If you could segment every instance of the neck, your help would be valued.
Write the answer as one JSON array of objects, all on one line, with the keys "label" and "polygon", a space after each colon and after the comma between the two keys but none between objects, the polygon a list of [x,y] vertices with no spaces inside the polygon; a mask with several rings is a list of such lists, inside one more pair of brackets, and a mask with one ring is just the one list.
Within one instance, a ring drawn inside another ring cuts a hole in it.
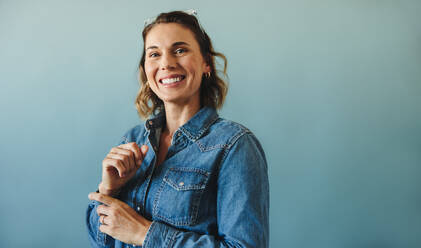
[{"label": "neck", "polygon": [[196,104],[180,105],[167,103],[165,104],[166,126],[164,132],[168,133],[171,137],[178,128],[188,122],[200,109],[200,104]]}]

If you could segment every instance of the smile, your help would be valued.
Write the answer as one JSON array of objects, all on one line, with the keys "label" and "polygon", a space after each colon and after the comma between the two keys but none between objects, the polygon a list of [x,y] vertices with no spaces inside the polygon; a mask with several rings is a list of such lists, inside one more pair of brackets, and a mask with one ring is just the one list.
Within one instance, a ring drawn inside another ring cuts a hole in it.
[{"label": "smile", "polygon": [[179,76],[172,78],[168,78],[160,80],[160,83],[165,84],[171,84],[176,83],[181,81],[186,77],[184,76]]}]

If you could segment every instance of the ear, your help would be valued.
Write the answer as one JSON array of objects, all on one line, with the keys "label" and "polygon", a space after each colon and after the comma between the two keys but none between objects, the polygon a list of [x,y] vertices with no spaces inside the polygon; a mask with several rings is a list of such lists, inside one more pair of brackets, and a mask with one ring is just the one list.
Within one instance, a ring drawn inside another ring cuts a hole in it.
[{"label": "ear", "polygon": [[211,71],[211,67],[209,65],[205,64],[204,69],[204,73],[212,72]]},{"label": "ear", "polygon": [[211,72],[211,68],[208,62],[209,60],[210,62],[211,57],[210,59],[210,54],[206,54],[208,55],[204,57],[203,72],[206,73]]}]

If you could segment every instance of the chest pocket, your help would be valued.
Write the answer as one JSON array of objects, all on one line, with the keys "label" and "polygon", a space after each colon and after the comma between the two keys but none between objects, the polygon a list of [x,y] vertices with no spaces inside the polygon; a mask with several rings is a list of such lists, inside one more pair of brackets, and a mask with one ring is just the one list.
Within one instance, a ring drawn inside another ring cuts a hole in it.
[{"label": "chest pocket", "polygon": [[172,225],[183,226],[194,225],[197,221],[200,202],[202,196],[209,176],[209,172],[196,168],[178,167],[176,168],[170,168],[166,173],[156,197],[154,203],[153,215]]}]

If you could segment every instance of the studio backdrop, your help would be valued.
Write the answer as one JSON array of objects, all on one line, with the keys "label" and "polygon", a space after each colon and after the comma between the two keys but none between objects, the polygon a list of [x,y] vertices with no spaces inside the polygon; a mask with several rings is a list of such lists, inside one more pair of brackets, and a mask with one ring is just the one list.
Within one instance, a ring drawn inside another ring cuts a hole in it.
[{"label": "studio backdrop", "polygon": [[140,123],[134,105],[134,99],[138,89],[137,68],[143,47],[141,35],[144,20],[165,11],[195,9],[202,25],[212,38],[216,50],[225,54],[228,59],[229,95],[220,115],[243,124],[254,132],[263,145],[269,165],[270,195],[270,247],[303,248],[413,248],[421,247],[421,36],[421,1],[283,0],[259,1],[127,1],[0,0],[0,247],[70,247],[89,247],[85,218],[89,192],[95,191],[100,180],[102,159],[128,129]]}]

